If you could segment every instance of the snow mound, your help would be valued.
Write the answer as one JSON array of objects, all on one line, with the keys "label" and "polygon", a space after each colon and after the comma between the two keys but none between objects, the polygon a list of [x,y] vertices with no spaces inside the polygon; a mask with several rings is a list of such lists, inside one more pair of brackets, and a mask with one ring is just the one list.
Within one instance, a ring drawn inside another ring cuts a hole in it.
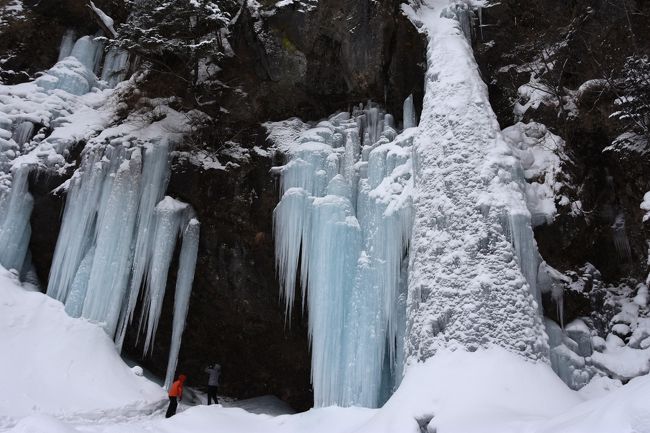
[{"label": "snow mound", "polygon": [[635,378],[626,385],[619,388],[600,398],[593,399],[573,408],[569,411],[544,423],[536,431],[543,433],[644,433],[650,432],[650,408],[648,404],[648,396],[650,396],[650,376],[646,376]]},{"label": "snow mound", "polygon": [[[400,388],[382,409],[325,407],[298,414],[274,416],[252,413],[241,408],[226,408],[220,405],[192,407],[169,419],[162,418],[162,413],[128,418],[104,419],[99,422],[75,422],[71,425],[40,413],[21,420],[11,433],[43,432],[70,433],[81,431],[91,433],[201,433],[217,429],[222,433],[415,433],[428,432],[461,433],[638,433],[650,431],[650,409],[646,403],[650,390],[650,377],[636,378],[623,387],[612,383],[593,384],[599,390],[588,395],[569,390],[546,363],[529,361],[498,346],[474,352],[442,350],[426,361],[411,366]],[[253,411],[268,404],[267,398],[249,400],[246,408]]]},{"label": "snow mound", "polygon": [[[66,419],[76,418],[93,419],[104,417],[107,413],[152,411],[166,396],[162,389],[145,378],[135,375],[129,367],[124,364],[110,339],[101,328],[85,320],[71,318],[65,313],[63,305],[41,293],[25,291],[12,273],[0,267],[0,344],[4,349],[0,361],[0,369],[3,373],[2,387],[3,391],[0,396],[0,429],[12,426],[21,418],[31,414],[47,414]],[[18,431],[36,431],[28,423],[21,426]]]},{"label": "snow mound", "polygon": [[569,390],[546,363],[530,361],[499,347],[493,347],[475,352],[441,350],[425,362],[412,365],[398,390],[377,415],[360,431],[365,433],[438,431],[447,433],[498,432],[502,433],[527,431],[524,426],[536,420],[548,419],[581,402],[577,393]]},{"label": "snow mound", "polygon": [[[164,395],[157,386],[133,373],[119,358],[111,342],[101,329],[85,321],[66,317],[61,304],[38,293],[24,291],[9,272],[2,270],[0,276],[0,343],[14,349],[0,359],[0,368],[11,373],[0,398],[0,430],[13,426],[12,433],[52,432],[57,433],[134,433],[167,432],[201,433],[218,428],[221,433],[419,433],[423,432],[466,433],[617,433],[650,432],[650,407],[646,404],[650,391],[650,377],[635,378],[623,387],[611,382],[593,384],[591,393],[578,393],[567,388],[546,363],[531,361],[498,347],[472,352],[444,349],[426,361],[411,365],[399,389],[382,409],[325,407],[294,415],[271,416],[218,405],[192,407],[169,419],[162,418],[162,412],[157,410]],[[251,400],[247,408],[252,411],[268,402]],[[34,347],[40,348],[39,357],[34,357]]]},{"label": "snow mound", "polygon": [[591,394],[592,399],[585,401],[586,394],[570,391],[547,364],[525,360],[500,348],[494,347],[472,353],[461,351],[440,351],[426,362],[412,366],[399,389],[384,407],[359,432],[367,433],[398,432],[418,433],[422,431],[452,433],[587,433],[617,433],[650,432],[650,408],[647,403],[650,392],[650,376],[640,377],[621,387],[601,383],[599,392]]}]

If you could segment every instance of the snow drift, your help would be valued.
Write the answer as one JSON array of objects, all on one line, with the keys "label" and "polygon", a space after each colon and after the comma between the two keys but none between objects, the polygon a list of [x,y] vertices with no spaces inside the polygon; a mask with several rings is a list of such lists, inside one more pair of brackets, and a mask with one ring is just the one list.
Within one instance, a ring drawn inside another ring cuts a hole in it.
[{"label": "snow drift", "polygon": [[0,267],[0,344],[3,348],[0,358],[0,369],[3,373],[2,385],[3,391],[0,395],[0,428],[11,426],[20,418],[33,413],[50,414],[65,418],[81,417],[85,419],[99,417],[111,413],[130,413],[147,412],[155,409],[166,396],[161,388],[143,377],[135,375],[122,361],[113,342],[101,328],[82,319],[73,319],[67,315],[61,303],[39,292],[30,292],[21,287],[15,275]]}]

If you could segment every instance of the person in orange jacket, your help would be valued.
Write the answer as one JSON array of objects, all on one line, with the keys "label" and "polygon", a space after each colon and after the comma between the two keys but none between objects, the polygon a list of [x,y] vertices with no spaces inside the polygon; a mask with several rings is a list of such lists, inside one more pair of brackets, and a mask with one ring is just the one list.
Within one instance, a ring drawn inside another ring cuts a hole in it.
[{"label": "person in orange jacket", "polygon": [[169,405],[166,414],[166,418],[170,418],[171,416],[175,415],[178,403],[182,399],[183,387],[186,377],[184,374],[180,374],[175,382],[171,386],[168,393],[169,397]]}]

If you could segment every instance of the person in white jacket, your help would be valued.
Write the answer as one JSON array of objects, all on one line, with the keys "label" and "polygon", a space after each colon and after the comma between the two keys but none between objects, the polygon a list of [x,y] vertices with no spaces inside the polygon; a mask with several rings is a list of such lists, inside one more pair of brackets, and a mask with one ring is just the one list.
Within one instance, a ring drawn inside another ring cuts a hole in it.
[{"label": "person in white jacket", "polygon": [[215,363],[215,364],[206,368],[205,371],[209,375],[208,384],[208,395],[207,404],[210,405],[212,400],[214,400],[215,404],[218,404],[217,393],[221,371],[221,366]]}]

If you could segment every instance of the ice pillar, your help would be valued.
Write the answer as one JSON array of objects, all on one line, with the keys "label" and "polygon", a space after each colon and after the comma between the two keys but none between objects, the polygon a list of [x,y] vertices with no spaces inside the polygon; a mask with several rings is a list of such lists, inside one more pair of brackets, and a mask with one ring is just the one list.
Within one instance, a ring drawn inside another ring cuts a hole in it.
[{"label": "ice pillar", "polygon": [[414,173],[417,202],[414,208],[414,225],[411,239],[407,307],[406,364],[415,363],[433,356],[441,349],[452,347],[473,351],[495,344],[530,359],[548,360],[548,344],[534,288],[538,264],[523,185],[518,174],[522,169],[501,134],[496,117],[491,108],[485,83],[481,80],[468,38],[467,6],[459,8],[444,1],[420,5],[419,11],[404,7],[411,19],[421,25],[428,37],[427,59],[428,67],[423,108],[414,142],[414,158],[417,162]]},{"label": "ice pillar", "polygon": [[0,263],[6,268],[21,271],[27,255],[31,233],[30,217],[33,206],[33,199],[28,188],[29,166],[23,165],[14,170],[10,192],[0,193]]},{"label": "ice pillar", "polygon": [[191,217],[183,233],[183,238],[179,261],[179,267],[174,298],[174,315],[172,327],[172,337],[165,381],[165,389],[171,384],[175,375],[185,323],[188,311],[192,285],[196,266],[199,238],[200,225],[197,219]]}]

